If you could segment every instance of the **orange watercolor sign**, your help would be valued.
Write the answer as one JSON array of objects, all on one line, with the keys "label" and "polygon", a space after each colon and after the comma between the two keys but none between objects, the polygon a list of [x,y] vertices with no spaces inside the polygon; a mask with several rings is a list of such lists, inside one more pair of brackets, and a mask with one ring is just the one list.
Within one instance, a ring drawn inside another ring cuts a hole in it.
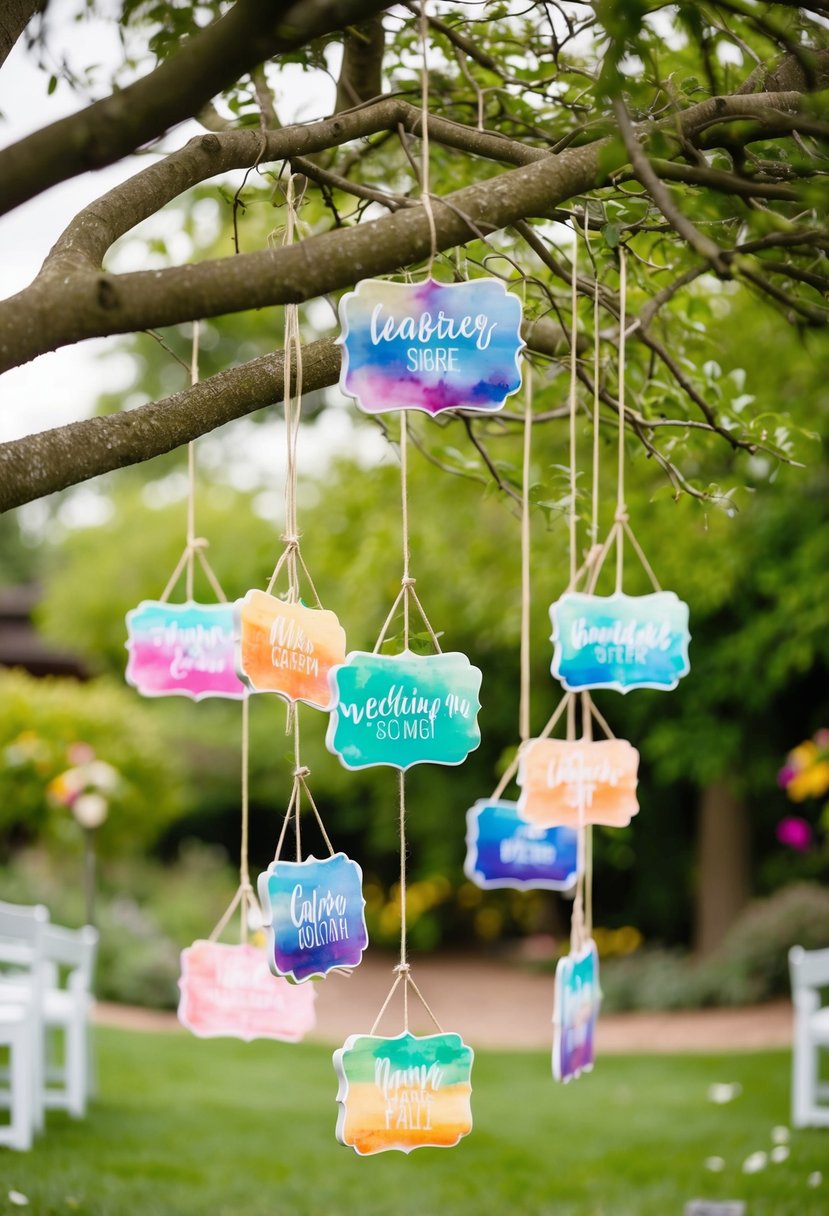
[{"label": "orange watercolor sign", "polygon": [[615,827],[626,826],[639,809],[637,795],[639,752],[624,740],[570,740],[538,739],[529,742],[520,759],[518,781],[522,789],[518,804],[518,813],[527,821],[539,827],[568,826],[577,828],[581,823]]},{"label": "orange watercolor sign", "polygon": [[255,692],[273,692],[292,702],[302,701],[322,710],[331,709],[333,696],[328,677],[330,669],[344,662],[346,649],[345,633],[335,614],[327,610],[310,608],[298,602],[287,602],[259,590],[251,590],[237,606],[237,664],[240,676]]},{"label": "orange watercolor sign", "polygon": [[315,993],[313,985],[295,985],[271,974],[265,951],[250,944],[231,945],[205,940],[198,940],[182,952],[181,994],[178,1010],[179,1022],[199,1037],[229,1036],[248,1041],[258,1038],[268,1038],[292,1042],[299,1041],[315,1024]]}]

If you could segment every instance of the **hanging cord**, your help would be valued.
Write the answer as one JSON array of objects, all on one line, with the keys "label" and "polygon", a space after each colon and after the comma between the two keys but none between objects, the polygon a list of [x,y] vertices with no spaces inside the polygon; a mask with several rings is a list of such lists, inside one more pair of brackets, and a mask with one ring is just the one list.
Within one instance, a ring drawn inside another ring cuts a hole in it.
[{"label": "hanging cord", "polygon": [[[184,550],[158,601],[166,604],[184,571],[186,576],[186,601],[192,601],[194,594],[194,560],[197,559],[218,601],[226,604],[226,597],[220,584],[206,557],[207,539],[195,536],[195,441],[189,441],[187,452],[187,478],[188,486],[186,516],[186,541]],[[199,355],[200,321],[193,321],[190,373],[191,388],[199,382]]]},{"label": "hanging cord", "polygon": [[628,521],[625,500],[625,387],[626,365],[626,296],[627,292],[625,251],[620,247],[620,295],[619,300],[620,316],[618,363],[618,405],[619,411],[618,444],[617,495],[615,522],[617,530],[617,564],[615,592],[620,593],[622,588],[624,560],[624,532],[621,526]]},{"label": "hanging cord", "polygon": [[574,238],[571,275],[571,328],[570,339],[569,424],[570,482],[569,542],[570,552],[570,587],[574,585],[577,572],[577,482],[576,475],[577,453],[576,421],[577,407],[577,347],[578,325],[577,298],[577,270],[578,236],[574,229]]},{"label": "hanging cord", "polygon": [[237,907],[240,907],[241,921],[240,940],[243,945],[249,941],[249,913],[253,912],[258,922],[261,922],[261,910],[250,880],[249,865],[249,696],[246,690],[242,699],[241,826],[239,886],[233,898],[209,937],[209,941],[216,941],[225,929]]},{"label": "hanging cord", "polygon": [[519,700],[519,738],[522,744],[526,743],[530,735],[531,667],[530,640],[531,584],[530,556],[531,544],[530,511],[529,497],[531,466],[532,425],[533,421],[532,402],[533,388],[531,363],[525,361],[525,399],[522,482],[521,573],[520,695]]},{"label": "hanging cord", "polygon": [[430,191],[429,136],[428,124],[429,108],[429,73],[427,57],[428,35],[427,0],[421,0],[420,13],[420,37],[422,61],[421,66],[421,197],[428,223],[430,235],[430,253],[427,265],[427,279],[432,277],[433,266],[437,251],[437,233]]},{"label": "hanging cord", "polygon": [[[281,538],[285,545],[266,588],[267,593],[271,594],[283,569],[287,567],[288,581],[287,601],[295,603],[300,601],[299,572],[303,573],[312,593],[316,608],[322,607],[319,595],[301,552],[297,515],[297,448],[300,429],[303,385],[303,358],[298,304],[287,304],[284,309],[284,333],[283,394],[286,437],[285,530]],[[283,247],[293,243],[298,226],[298,209],[302,202],[302,195],[297,199],[295,194],[294,175],[290,173],[285,191],[286,219],[281,241]]]},{"label": "hanging cord", "polygon": [[379,652],[402,601],[404,620],[404,651],[409,649],[411,623],[410,606],[414,605],[421,619],[436,653],[442,653],[438,637],[431,624],[415,589],[416,580],[410,574],[409,514],[408,509],[408,425],[407,412],[402,410],[400,423],[401,514],[401,526],[403,569],[400,589],[387,615],[374,646],[373,653]]}]

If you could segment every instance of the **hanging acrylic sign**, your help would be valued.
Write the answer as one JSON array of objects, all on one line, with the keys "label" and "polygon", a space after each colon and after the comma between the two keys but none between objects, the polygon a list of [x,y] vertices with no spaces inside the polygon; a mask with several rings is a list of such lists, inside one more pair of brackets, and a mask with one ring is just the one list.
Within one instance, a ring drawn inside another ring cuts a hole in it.
[{"label": "hanging acrylic sign", "polygon": [[407,1153],[419,1147],[452,1147],[471,1131],[471,1070],[474,1053],[456,1033],[441,1033],[417,1038],[408,1032],[392,1038],[367,1035],[351,1035],[333,1057],[339,1084],[337,1100],[340,1105],[336,1130],[337,1140],[363,1156],[395,1149]]},{"label": "hanging acrylic sign", "polygon": [[323,976],[333,969],[352,969],[359,964],[368,941],[365,919],[361,867],[341,852],[323,860],[310,857],[301,862],[275,861],[259,876],[258,887],[269,935],[269,962],[274,973],[296,982]]},{"label": "hanging acrylic sign", "polygon": [[673,593],[661,591],[642,596],[629,596],[621,592],[605,597],[575,592],[565,593],[550,609],[554,647],[552,673],[568,691],[611,688],[623,693],[636,688],[673,689],[689,670],[688,606]]},{"label": "hanging acrylic sign", "polygon": [[529,742],[519,760],[518,784],[523,788],[518,803],[519,814],[529,822],[542,827],[561,825],[576,827],[583,823],[617,827],[626,826],[639,809],[636,795],[639,755],[628,741],[616,739],[600,741],[537,739]]},{"label": "hanging acrylic sign", "polygon": [[467,813],[467,853],[463,869],[471,882],[483,889],[503,888],[568,890],[575,884],[577,875],[577,832],[567,827],[541,828],[527,822],[519,813],[515,802],[503,800],[498,801],[481,799]]},{"label": "hanging acrylic sign", "polygon": [[298,602],[287,602],[259,590],[251,590],[237,606],[238,663],[240,675],[256,692],[273,692],[292,702],[301,701],[326,711],[331,707],[330,668],[345,661],[345,634],[335,614],[328,610],[310,608]]},{"label": "hanging acrylic sign", "polygon": [[205,605],[190,601],[180,604],[157,601],[143,601],[127,614],[128,640],[126,644],[129,654],[125,680],[146,696],[184,695],[197,701],[209,697],[241,699],[246,691],[235,671],[233,605],[220,603]]},{"label": "hanging acrylic sign", "polygon": [[231,945],[200,939],[182,952],[181,994],[178,1009],[178,1020],[199,1037],[229,1036],[248,1041],[258,1038],[268,1038],[294,1042],[300,1040],[315,1024],[315,992],[312,986],[298,987],[271,975],[264,951],[249,944]]},{"label": "hanging acrylic sign", "polygon": [[521,303],[498,279],[482,278],[467,282],[444,284],[432,279],[416,284],[367,279],[342,297],[339,306],[343,352],[340,386],[345,394],[354,397],[365,412],[372,414],[401,409],[415,409],[434,415],[449,408],[494,413],[521,384],[519,353],[524,344],[520,336]]},{"label": "hanging acrylic sign", "polygon": [[562,957],[557,964],[555,980],[554,1015],[554,1037],[552,1057],[553,1075],[556,1080],[567,1082],[583,1072],[592,1070],[595,1054],[594,1038],[601,997],[599,982],[598,955],[594,941],[588,940],[578,954]]},{"label": "hanging acrylic sign", "polygon": [[421,656],[406,651],[394,656],[355,651],[348,655],[345,663],[330,673],[335,700],[326,739],[327,745],[350,770],[384,764],[404,770],[418,763],[459,764],[481,743],[477,719],[482,674],[462,652],[452,652]]}]

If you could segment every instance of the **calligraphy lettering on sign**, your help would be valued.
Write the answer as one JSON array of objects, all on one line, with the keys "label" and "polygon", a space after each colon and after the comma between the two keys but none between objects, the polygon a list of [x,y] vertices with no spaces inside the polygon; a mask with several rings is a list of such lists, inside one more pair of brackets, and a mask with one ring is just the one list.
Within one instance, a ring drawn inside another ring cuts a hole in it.
[{"label": "calligraphy lettering on sign", "polygon": [[577,832],[565,826],[542,828],[529,823],[520,815],[516,802],[506,801],[478,800],[467,813],[467,853],[463,869],[470,880],[483,889],[501,888],[566,890],[574,885],[577,875]]},{"label": "calligraphy lettering on sign", "polygon": [[552,1057],[553,1075],[556,1080],[566,1082],[593,1068],[595,1054],[595,1030],[601,999],[598,956],[595,944],[591,939],[578,954],[561,957],[557,965],[555,980],[554,1011],[554,1036]]},{"label": "calligraphy lettering on sign", "polygon": [[606,597],[569,592],[550,607],[554,647],[552,673],[568,691],[611,688],[623,693],[636,688],[673,689],[689,670],[688,606],[672,592],[660,592],[634,597],[619,593]]},{"label": "calligraphy lettering on sign", "polygon": [[259,590],[251,590],[237,606],[238,665],[240,674],[256,692],[273,692],[292,702],[302,701],[322,710],[328,710],[332,702],[328,674],[332,667],[343,662],[345,655],[345,634],[335,614],[327,610],[309,608],[301,603],[287,602]]},{"label": "calligraphy lettering on sign", "polygon": [[347,768],[354,769],[386,764],[404,770],[417,763],[460,764],[481,742],[477,720],[482,673],[459,651],[419,657],[408,650],[393,656],[354,651],[331,674],[334,705],[325,742]]},{"label": "calligraphy lettering on sign", "polygon": [[269,962],[274,973],[296,982],[323,976],[333,968],[352,969],[359,964],[368,941],[364,912],[365,901],[362,892],[362,872],[358,864],[340,852],[322,861],[311,857],[300,862],[276,861],[259,877],[258,887],[269,933]]},{"label": "calligraphy lettering on sign", "polygon": [[636,795],[639,757],[638,751],[625,740],[575,741],[537,739],[530,741],[520,757],[518,777],[521,793],[517,804],[519,813],[526,821],[542,827],[562,825],[573,827],[585,824],[619,827],[626,826],[639,809]]},{"label": "calligraphy lettering on sign", "polygon": [[340,387],[345,394],[354,397],[365,412],[373,414],[401,409],[415,409],[434,415],[451,408],[494,413],[521,384],[519,353],[524,343],[520,336],[521,304],[500,280],[483,278],[468,282],[444,284],[431,279],[419,284],[364,280],[342,297],[339,307],[343,353]]},{"label": "calligraphy lettering on sign", "polygon": [[182,951],[178,1020],[199,1037],[227,1036],[249,1041],[260,1037],[294,1042],[300,1040],[315,1024],[315,992],[312,986],[298,987],[271,974],[264,951],[248,944],[230,945],[200,939]]},{"label": "calligraphy lettering on sign", "polygon": [[471,1070],[474,1052],[453,1032],[416,1037],[407,1032],[393,1038],[352,1034],[332,1058],[339,1081],[337,1100],[340,1105],[336,1130],[337,1140],[363,1156],[395,1149],[407,1153],[419,1147],[452,1147],[471,1131]]},{"label": "calligraphy lettering on sign", "polygon": [[126,615],[128,638],[126,644],[129,654],[125,680],[145,696],[183,695],[197,701],[209,697],[240,699],[245,696],[245,687],[237,677],[234,659],[234,626],[232,605],[222,604],[203,605],[190,601],[178,605],[159,601],[143,601]]}]

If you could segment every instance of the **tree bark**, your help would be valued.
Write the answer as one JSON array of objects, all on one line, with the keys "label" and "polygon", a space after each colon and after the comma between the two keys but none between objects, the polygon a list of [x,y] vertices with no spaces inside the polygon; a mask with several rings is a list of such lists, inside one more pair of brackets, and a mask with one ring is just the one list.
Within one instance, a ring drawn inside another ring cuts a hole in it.
[{"label": "tree bark", "polygon": [[5,0],[0,9],[0,67],[4,63],[9,54],[35,13],[43,10],[45,0]]},{"label": "tree bark", "polygon": [[721,781],[704,788],[701,795],[698,826],[695,907],[695,950],[699,956],[709,955],[718,947],[750,897],[750,857],[748,816],[745,803]]}]

